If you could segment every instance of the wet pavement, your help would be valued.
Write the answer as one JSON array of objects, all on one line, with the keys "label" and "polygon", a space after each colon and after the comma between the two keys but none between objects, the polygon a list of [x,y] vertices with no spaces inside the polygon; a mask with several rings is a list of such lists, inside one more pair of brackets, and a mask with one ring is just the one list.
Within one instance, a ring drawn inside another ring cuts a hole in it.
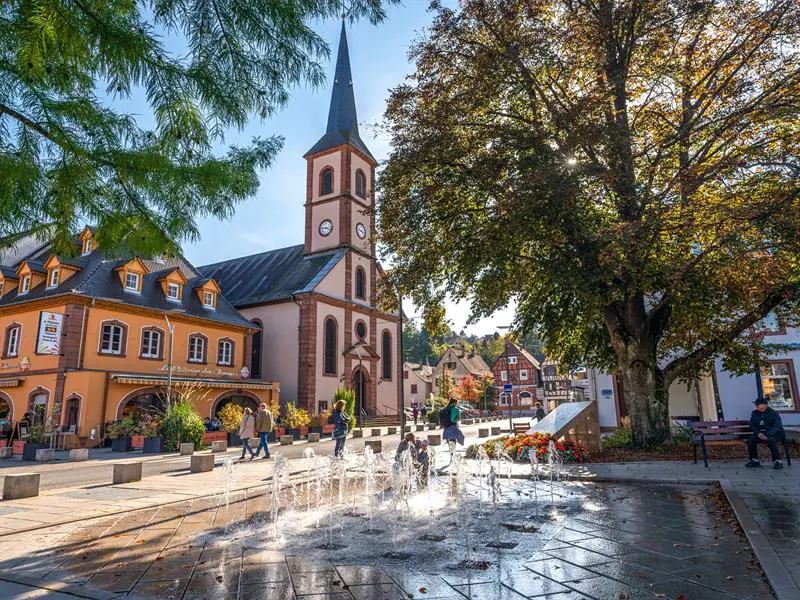
[{"label": "wet pavement", "polygon": [[[375,516],[356,495],[335,509],[282,515],[277,528],[270,520],[270,497],[262,492],[237,492],[225,504],[214,498],[204,498],[0,538],[0,598],[58,597],[199,599],[336,600],[464,599],[627,600],[666,598],[681,600],[764,600],[773,597],[746,542],[719,505],[719,490],[711,486],[561,482],[540,482],[535,490],[528,481],[501,481],[494,496],[473,478],[459,484],[469,488],[453,495],[421,492]],[[793,508],[767,503],[758,518],[785,533],[788,549],[797,534]],[[301,489],[292,491],[296,507],[304,503]],[[448,480],[437,482],[447,492]]]}]

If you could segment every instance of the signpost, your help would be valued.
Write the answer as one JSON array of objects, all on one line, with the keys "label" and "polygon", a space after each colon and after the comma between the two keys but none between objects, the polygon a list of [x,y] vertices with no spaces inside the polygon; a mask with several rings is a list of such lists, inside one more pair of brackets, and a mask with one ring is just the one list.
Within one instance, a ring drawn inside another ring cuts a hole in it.
[{"label": "signpost", "polygon": [[509,406],[509,433],[513,434],[514,429],[513,426],[512,407],[513,409],[513,386],[510,382],[503,385],[503,393],[508,394]]}]

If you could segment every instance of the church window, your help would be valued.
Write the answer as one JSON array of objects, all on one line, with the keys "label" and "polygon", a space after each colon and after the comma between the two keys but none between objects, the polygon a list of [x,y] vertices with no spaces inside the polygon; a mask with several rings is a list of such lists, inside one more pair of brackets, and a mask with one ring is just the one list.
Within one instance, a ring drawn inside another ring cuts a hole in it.
[{"label": "church window", "polygon": [[366,177],[363,171],[359,169],[356,171],[355,180],[355,195],[361,198],[366,198]]},{"label": "church window", "polygon": [[359,320],[356,324],[355,329],[356,335],[359,340],[363,340],[365,338],[367,331],[366,325],[363,320]]},{"label": "church window", "polygon": [[325,320],[324,329],[324,375],[336,375],[337,371],[337,326],[334,317],[329,317]]},{"label": "church window", "polygon": [[365,299],[366,295],[366,277],[365,270],[360,266],[356,268],[355,287],[355,297],[361,299]]},{"label": "church window", "polygon": [[334,171],[332,167],[327,167],[321,172],[320,179],[320,195],[325,195],[333,193]]},{"label": "church window", "polygon": [[390,331],[384,331],[382,337],[382,376],[384,380],[391,380],[392,376],[392,341]]}]

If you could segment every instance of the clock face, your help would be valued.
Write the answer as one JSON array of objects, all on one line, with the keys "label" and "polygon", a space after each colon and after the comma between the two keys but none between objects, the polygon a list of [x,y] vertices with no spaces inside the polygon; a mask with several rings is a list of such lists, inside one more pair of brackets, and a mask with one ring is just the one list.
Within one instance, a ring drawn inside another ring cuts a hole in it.
[{"label": "clock face", "polygon": [[366,236],[366,230],[365,226],[361,223],[358,223],[356,227],[356,232],[359,238],[364,239]]},{"label": "clock face", "polygon": [[321,236],[326,237],[333,231],[333,224],[330,220],[326,219],[320,223],[319,228],[319,232]]}]

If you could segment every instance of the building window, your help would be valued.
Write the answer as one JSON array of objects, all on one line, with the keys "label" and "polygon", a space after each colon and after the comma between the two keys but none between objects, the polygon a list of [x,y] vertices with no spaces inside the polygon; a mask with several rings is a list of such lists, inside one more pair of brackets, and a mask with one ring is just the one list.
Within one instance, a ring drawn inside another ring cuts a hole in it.
[{"label": "building window", "polygon": [[31,276],[29,275],[24,275],[20,282],[20,294],[26,294],[30,291]]},{"label": "building window", "polygon": [[321,172],[320,177],[320,195],[325,195],[333,193],[334,170],[330,167],[327,167]]},{"label": "building window", "polygon": [[360,266],[356,268],[355,287],[355,297],[361,299],[365,299],[366,295],[366,276],[364,268]]},{"label": "building window", "polygon": [[126,332],[126,326],[118,322],[113,322],[109,323],[104,323],[101,328],[100,353],[116,355],[122,355],[125,344]]},{"label": "building window", "polygon": [[511,395],[507,393],[501,393],[499,399],[500,397],[500,404],[504,406],[510,405]]},{"label": "building window", "polygon": [[391,380],[392,376],[392,341],[390,331],[384,331],[382,337],[382,376],[384,380]]},{"label": "building window", "polygon": [[222,365],[229,366],[233,364],[233,342],[230,340],[220,340],[218,344],[218,350],[217,361],[218,365]]},{"label": "building window", "polygon": [[256,320],[252,322],[256,330],[252,338],[251,361],[251,378],[257,379],[261,377],[261,356],[263,331],[261,321]]},{"label": "building window", "polygon": [[169,282],[167,285],[167,298],[171,300],[180,300],[181,294],[180,285],[176,283]]},{"label": "building window", "polygon": [[141,357],[146,358],[161,358],[161,350],[162,334],[160,330],[154,329],[146,329],[142,331]]},{"label": "building window", "polygon": [[320,413],[328,410],[329,402],[326,400],[321,400],[319,401],[318,402],[318,413]]},{"label": "building window", "polygon": [[59,269],[55,268],[49,271],[48,278],[48,287],[51,288],[57,287],[59,283]]},{"label": "building window", "polygon": [[508,371],[504,370],[502,371],[501,372],[501,380],[504,381],[508,381]]},{"label": "building window", "polygon": [[519,372],[519,379],[522,380],[528,380],[528,370],[526,369],[521,369]]},{"label": "building window", "polygon": [[762,368],[762,383],[764,396],[768,401],[770,407],[776,410],[795,410],[795,399],[796,393],[794,371],[792,362],[786,361],[784,362],[773,362]]},{"label": "building window", "polygon": [[416,394],[418,390],[418,385],[416,384],[411,384],[410,387],[410,391],[412,394]]},{"label": "building window", "polygon": [[355,190],[356,196],[361,198],[365,198],[366,194],[366,177],[363,171],[359,169],[356,171],[355,180]]},{"label": "building window", "polygon": [[73,427],[73,431],[77,431],[78,422],[79,420],[80,398],[69,398],[67,406],[67,415],[65,424],[68,429]]},{"label": "building window", "polygon": [[126,271],[125,274],[125,289],[131,291],[139,291],[139,283],[140,275],[134,272]]},{"label": "building window", "polygon": [[210,291],[203,291],[203,306],[207,308],[215,308],[215,294]]},{"label": "building window", "polygon": [[83,240],[81,254],[85,256],[86,255],[90,254],[92,251],[92,243],[91,238],[87,238]]},{"label": "building window", "polygon": [[364,321],[358,320],[355,326],[355,330],[358,340],[362,340],[365,338],[367,331],[366,325]]},{"label": "building window", "polygon": [[4,357],[14,357],[18,356],[21,336],[21,326],[17,324],[11,324],[6,330]]},{"label": "building window", "polygon": [[508,363],[509,365],[513,365],[517,364],[517,356],[509,356],[508,359]]},{"label": "building window", "polygon": [[198,363],[206,363],[206,337],[196,334],[189,337],[189,348],[188,361]]},{"label": "building window", "polygon": [[556,375],[556,367],[552,365],[548,365],[550,366],[545,366],[543,370],[545,378],[546,377],[555,377]]},{"label": "building window", "polygon": [[329,317],[325,320],[324,329],[324,375],[337,375],[337,327],[335,319]]}]

